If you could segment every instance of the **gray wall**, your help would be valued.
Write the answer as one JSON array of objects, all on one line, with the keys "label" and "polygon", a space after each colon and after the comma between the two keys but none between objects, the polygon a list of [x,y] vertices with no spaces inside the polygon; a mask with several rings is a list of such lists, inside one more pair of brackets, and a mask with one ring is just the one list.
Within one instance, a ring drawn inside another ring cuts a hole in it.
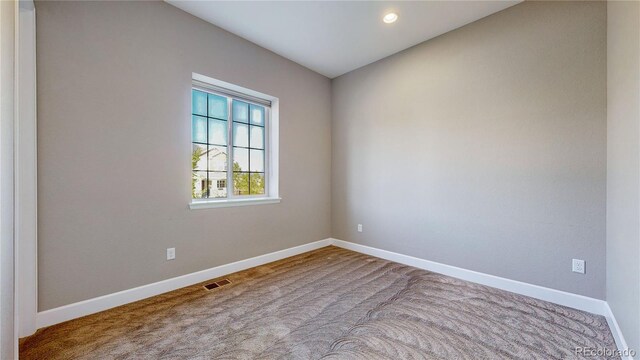
[{"label": "gray wall", "polygon": [[[333,237],[438,262],[601,299],[605,298],[606,110],[606,2],[525,2],[332,80],[332,228]],[[586,259],[587,275],[571,273],[571,258]],[[359,222],[365,227],[362,233],[355,231]]]},{"label": "gray wall", "polygon": [[11,1],[0,1],[0,69],[0,201],[0,359],[13,359],[16,342],[14,331],[14,207],[13,158],[14,108],[14,96],[15,86],[14,82],[15,30],[15,18],[17,2]]},{"label": "gray wall", "polygon": [[640,2],[609,1],[607,7],[607,116],[608,120],[607,175],[607,300],[616,318],[630,348],[640,352],[640,266],[638,261],[640,254],[640,10]]},{"label": "gray wall", "polygon": [[[162,2],[50,2],[37,2],[38,132],[39,247],[39,311],[329,237],[330,231],[330,80]],[[280,97],[280,204],[190,211],[190,89],[192,71],[275,96]],[[176,261],[165,261],[166,247],[176,247]]]}]

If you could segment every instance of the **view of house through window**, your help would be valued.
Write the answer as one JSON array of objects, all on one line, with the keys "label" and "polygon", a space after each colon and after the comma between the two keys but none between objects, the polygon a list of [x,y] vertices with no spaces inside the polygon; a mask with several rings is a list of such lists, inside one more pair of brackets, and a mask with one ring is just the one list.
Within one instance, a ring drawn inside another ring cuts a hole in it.
[{"label": "view of house through window", "polygon": [[192,199],[222,198],[265,195],[266,179],[266,159],[265,154],[266,150],[265,131],[268,118],[268,107],[242,99],[211,92],[198,88],[192,88]]}]

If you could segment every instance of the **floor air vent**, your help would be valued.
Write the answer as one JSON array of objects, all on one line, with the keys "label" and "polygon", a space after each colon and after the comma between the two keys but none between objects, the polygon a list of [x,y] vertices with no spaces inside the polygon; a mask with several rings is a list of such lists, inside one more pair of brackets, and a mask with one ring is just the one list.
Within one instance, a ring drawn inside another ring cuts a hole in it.
[{"label": "floor air vent", "polygon": [[216,288],[221,287],[225,285],[227,285],[231,283],[231,281],[227,279],[224,279],[219,281],[205,285],[204,288],[207,290],[212,290]]}]

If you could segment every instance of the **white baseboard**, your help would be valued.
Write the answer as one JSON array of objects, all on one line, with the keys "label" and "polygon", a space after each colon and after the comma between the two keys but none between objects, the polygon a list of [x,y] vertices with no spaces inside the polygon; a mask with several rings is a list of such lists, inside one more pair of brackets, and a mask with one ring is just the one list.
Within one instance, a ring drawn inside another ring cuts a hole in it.
[{"label": "white baseboard", "polygon": [[[607,303],[605,303],[605,307],[607,322],[611,331],[613,335],[617,346],[619,350],[624,350],[628,349],[628,346],[622,332],[616,319],[611,309]],[[621,356],[621,360],[633,360],[632,356]]]},{"label": "white baseboard", "polygon": [[491,275],[431,261],[376,248],[332,238],[332,245],[357,252],[395,262],[476,283],[500,289],[565,306],[604,316],[606,318],[615,340],[618,349],[622,350],[627,349],[627,345],[615,318],[606,301],[518,281]]},{"label": "white baseboard", "polygon": [[325,239],[314,242],[231,263],[142,286],[78,302],[37,313],[36,318],[37,328],[42,328],[123,305],[201,282],[275,261],[331,245],[333,239]]},{"label": "white baseboard", "polygon": [[333,239],[333,245],[350,250],[407,265],[468,281],[520,294],[600,315],[605,315],[605,301],[571,293],[522,282],[448,265],[410,256],[345,241]]},{"label": "white baseboard", "polygon": [[476,283],[489,286],[561,305],[605,316],[615,339],[618,349],[627,349],[627,345],[609,305],[605,301],[584,296],[491,275],[380,249],[336,239],[330,238],[255,257],[181,276],[71,304],[37,313],[36,320],[38,329],[133,302],[232,273],[261,265],[331,245],[391,261]]}]

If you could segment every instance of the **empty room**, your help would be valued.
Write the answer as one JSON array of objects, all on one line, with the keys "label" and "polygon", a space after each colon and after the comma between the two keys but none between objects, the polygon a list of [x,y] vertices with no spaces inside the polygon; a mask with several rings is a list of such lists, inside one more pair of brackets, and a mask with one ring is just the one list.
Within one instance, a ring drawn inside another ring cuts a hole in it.
[{"label": "empty room", "polygon": [[0,359],[640,359],[640,1],[184,1],[54,1],[0,0]]}]

